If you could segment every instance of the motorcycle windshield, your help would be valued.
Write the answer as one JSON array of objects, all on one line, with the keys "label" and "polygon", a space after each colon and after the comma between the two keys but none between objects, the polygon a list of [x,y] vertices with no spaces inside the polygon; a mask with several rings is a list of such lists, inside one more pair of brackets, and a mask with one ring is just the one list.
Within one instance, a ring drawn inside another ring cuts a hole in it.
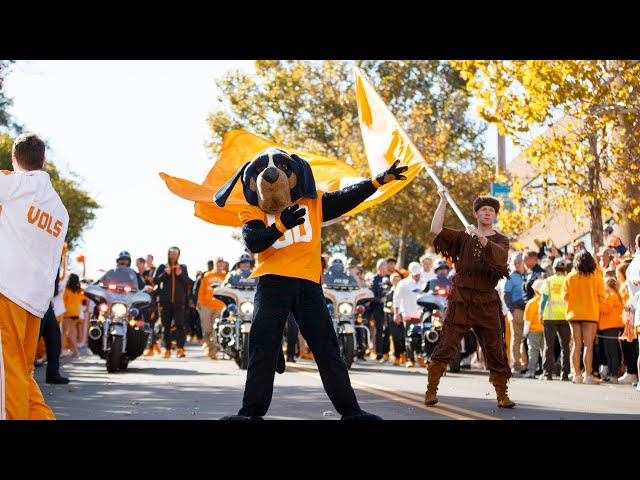
[{"label": "motorcycle windshield", "polygon": [[334,273],[330,272],[324,276],[324,281],[325,285],[329,288],[344,287],[358,287],[358,283],[354,277],[345,273]]},{"label": "motorcycle windshield", "polygon": [[231,274],[226,281],[225,286],[236,288],[254,288],[257,286],[258,278],[247,278],[252,274],[252,270],[243,271],[241,270],[237,270]]},{"label": "motorcycle windshield", "polygon": [[132,292],[137,291],[137,280],[135,271],[129,267],[119,266],[108,271],[97,283],[102,287],[112,290],[128,290]]}]

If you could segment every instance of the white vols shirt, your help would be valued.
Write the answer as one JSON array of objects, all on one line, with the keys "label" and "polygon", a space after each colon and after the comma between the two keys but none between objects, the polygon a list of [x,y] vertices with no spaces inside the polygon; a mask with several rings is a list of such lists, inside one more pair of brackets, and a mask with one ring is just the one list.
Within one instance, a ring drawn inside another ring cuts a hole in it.
[{"label": "white vols shirt", "polygon": [[411,275],[398,283],[395,290],[393,297],[394,308],[397,308],[403,317],[416,318],[420,318],[420,308],[417,303],[417,297],[422,294],[425,283],[421,280],[415,281]]},{"label": "white vols shirt", "polygon": [[53,188],[49,176],[46,172],[38,170],[25,173],[0,171],[0,293],[27,311],[41,318],[43,317],[53,296],[54,284],[61,258],[62,249],[68,228],[69,218],[68,213],[60,198]]}]

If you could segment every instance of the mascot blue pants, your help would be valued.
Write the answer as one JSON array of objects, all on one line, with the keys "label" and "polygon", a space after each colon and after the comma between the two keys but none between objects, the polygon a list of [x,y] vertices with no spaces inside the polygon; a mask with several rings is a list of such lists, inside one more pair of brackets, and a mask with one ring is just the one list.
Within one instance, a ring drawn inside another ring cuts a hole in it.
[{"label": "mascot blue pants", "polygon": [[321,248],[321,224],[342,216],[371,196],[382,185],[391,181],[407,179],[402,174],[408,167],[398,167],[398,160],[387,170],[374,177],[332,192],[317,192],[311,166],[302,158],[278,148],[269,148],[259,153],[253,161],[245,163],[240,169],[214,196],[215,203],[220,207],[224,206],[238,180],[242,181],[243,194],[248,204],[239,214],[242,225],[242,238],[249,251],[258,255],[257,264],[251,276],[259,278],[254,304],[254,314],[249,339],[249,362],[242,406],[238,414],[223,419],[261,419],[267,412],[271,402],[275,372],[283,373],[285,367],[282,346],[283,329],[291,311],[316,360],[325,390],[342,419],[357,420],[370,420],[381,418],[363,411],[359,406],[349,379],[347,366],[340,354],[337,338],[322,289]]},{"label": "mascot blue pants", "polygon": [[[265,415],[271,402],[275,372],[279,358],[282,354],[282,335],[289,311],[293,313],[302,334],[314,355],[324,387],[337,412],[343,416],[358,415],[361,411],[349,379],[347,366],[340,354],[338,342],[331,317],[327,307],[321,285],[308,280],[275,275],[265,275],[260,277],[254,301],[255,308],[254,318],[249,336],[249,360],[246,384],[242,406],[238,414],[252,417]],[[275,297],[273,292],[279,292]]]}]

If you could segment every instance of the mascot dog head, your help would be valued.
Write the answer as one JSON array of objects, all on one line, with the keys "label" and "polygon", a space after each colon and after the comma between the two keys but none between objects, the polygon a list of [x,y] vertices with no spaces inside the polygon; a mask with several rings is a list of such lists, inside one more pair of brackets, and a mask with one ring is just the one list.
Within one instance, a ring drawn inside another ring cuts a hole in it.
[{"label": "mascot dog head", "polygon": [[252,205],[257,206],[266,212],[275,215],[280,213],[287,207],[300,198],[317,198],[317,194],[314,177],[309,163],[297,155],[291,154],[279,148],[270,147],[262,151],[250,162],[245,163],[232,178],[219,189],[214,196],[214,201],[220,208],[224,206],[238,180],[242,182],[244,195],[247,202]]}]

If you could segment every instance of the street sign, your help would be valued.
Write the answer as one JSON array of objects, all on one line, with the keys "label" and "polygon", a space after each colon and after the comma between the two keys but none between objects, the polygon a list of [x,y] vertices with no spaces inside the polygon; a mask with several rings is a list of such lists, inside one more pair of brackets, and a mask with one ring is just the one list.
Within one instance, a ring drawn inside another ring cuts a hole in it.
[{"label": "street sign", "polygon": [[492,182],[491,191],[491,195],[503,201],[503,208],[510,210],[513,210],[515,207],[512,200],[509,198],[509,194],[511,186],[509,183]]},{"label": "street sign", "polygon": [[[509,194],[511,186],[509,183],[492,182],[491,189],[491,195],[497,198],[502,200],[503,208],[507,210],[513,210],[515,207],[512,200],[509,198]],[[494,224],[498,224],[497,219],[494,220]]]}]

